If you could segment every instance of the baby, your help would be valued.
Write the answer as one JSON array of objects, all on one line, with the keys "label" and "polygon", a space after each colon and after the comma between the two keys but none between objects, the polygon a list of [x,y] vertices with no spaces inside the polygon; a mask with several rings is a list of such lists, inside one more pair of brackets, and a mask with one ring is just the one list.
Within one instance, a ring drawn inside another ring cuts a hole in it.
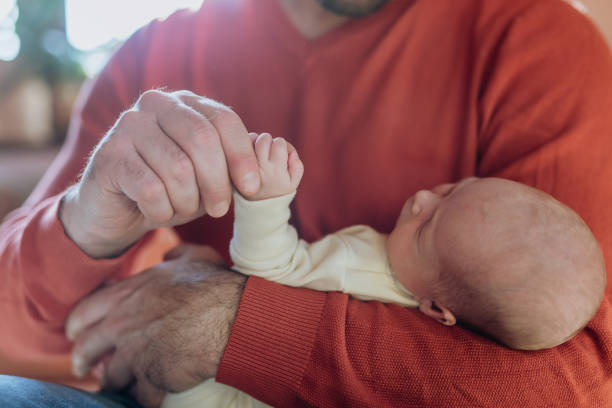
[{"label": "baby", "polygon": [[[421,190],[407,200],[391,233],[386,236],[366,226],[348,227],[311,244],[298,239],[296,231],[288,222],[290,215],[289,206],[303,174],[303,166],[296,151],[283,139],[251,134],[259,163],[262,186],[256,195],[244,197],[234,193],[234,235],[229,247],[235,270],[285,284],[325,291],[342,291],[362,300],[374,300],[418,308],[421,312],[445,325],[453,325],[458,322],[510,348],[521,350],[535,350],[553,347],[570,339],[585,326],[595,313],[601,301],[605,285],[605,267],[600,249],[589,229],[577,214],[545,193],[515,182],[493,178],[468,178],[456,183],[439,185],[431,190]],[[168,397],[163,405],[174,407],[203,406],[243,407],[266,406],[243,393],[210,380],[188,391]]]}]

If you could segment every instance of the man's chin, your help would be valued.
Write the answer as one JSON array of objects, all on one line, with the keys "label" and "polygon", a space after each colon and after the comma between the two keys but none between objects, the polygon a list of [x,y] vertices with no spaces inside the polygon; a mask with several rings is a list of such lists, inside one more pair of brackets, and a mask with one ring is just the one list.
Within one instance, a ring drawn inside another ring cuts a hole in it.
[{"label": "man's chin", "polygon": [[317,0],[322,7],[336,14],[355,18],[364,17],[375,12],[385,5],[390,0]]}]

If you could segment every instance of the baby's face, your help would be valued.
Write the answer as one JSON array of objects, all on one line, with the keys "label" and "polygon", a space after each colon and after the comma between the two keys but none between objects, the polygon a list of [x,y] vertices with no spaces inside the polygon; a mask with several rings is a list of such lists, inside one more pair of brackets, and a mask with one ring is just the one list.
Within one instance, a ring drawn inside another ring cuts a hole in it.
[{"label": "baby's face", "polygon": [[[392,268],[399,281],[409,290],[418,296],[429,296],[429,289],[437,280],[439,274],[440,264],[439,248],[440,244],[440,230],[438,226],[440,219],[444,218],[447,223],[450,208],[453,217],[467,216],[472,209],[457,204],[456,196],[464,196],[470,193],[471,186],[481,180],[473,177],[464,179],[457,183],[440,185],[430,190],[421,190],[406,201],[394,228],[389,237],[387,244],[388,257]],[[470,232],[460,230],[454,232],[461,234]],[[448,236],[448,227],[442,234]]]}]

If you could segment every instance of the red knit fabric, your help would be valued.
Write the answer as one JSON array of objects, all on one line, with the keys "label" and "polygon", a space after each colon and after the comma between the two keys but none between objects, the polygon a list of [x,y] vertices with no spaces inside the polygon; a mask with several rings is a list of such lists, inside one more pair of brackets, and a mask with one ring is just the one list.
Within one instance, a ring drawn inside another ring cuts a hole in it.
[{"label": "red knit fabric", "polygon": [[[351,224],[368,224],[384,233],[390,230],[405,199],[418,190],[471,175],[506,177],[540,188],[573,208],[585,219],[602,246],[609,265],[612,258],[612,212],[606,210],[612,199],[612,160],[612,58],[601,36],[587,19],[560,0],[395,0],[367,18],[353,20],[313,41],[306,41],[289,22],[276,0],[207,0],[199,13],[180,12],[163,22],[155,22],[137,33],[124,45],[81,98],[64,151],[23,209],[11,215],[0,228],[0,294],[7,319],[0,319],[0,344],[7,352],[40,353],[69,349],[60,332],[68,310],[77,300],[110,276],[138,247],[115,261],[88,260],[65,236],[56,218],[58,197],[82,169],[89,152],[118,117],[146,89],[162,86],[169,90],[187,89],[233,106],[250,130],[286,137],[298,148],[306,170],[294,207],[295,223],[308,241]],[[290,288],[253,278],[247,285],[217,380],[236,386],[275,406],[564,406],[607,407],[612,399],[612,313],[607,299],[591,324],[573,340],[553,350],[527,353],[508,350],[465,330],[440,326],[416,312],[391,305],[351,300],[345,295]],[[226,255],[233,222],[230,214],[220,220],[205,218],[176,229],[184,240],[212,245]]]}]

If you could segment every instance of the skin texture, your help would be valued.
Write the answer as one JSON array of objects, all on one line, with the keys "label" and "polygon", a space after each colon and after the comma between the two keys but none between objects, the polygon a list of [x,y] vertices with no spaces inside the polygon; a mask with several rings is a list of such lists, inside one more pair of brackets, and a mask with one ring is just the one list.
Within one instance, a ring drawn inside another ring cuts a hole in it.
[{"label": "skin texture", "polygon": [[59,215],[67,234],[84,252],[95,258],[113,257],[122,252],[149,231],[159,227],[181,225],[207,214],[217,217],[224,215],[228,210],[231,197],[232,181],[241,192],[256,192],[259,187],[258,169],[251,141],[241,119],[230,109],[221,104],[186,91],[170,93],[154,90],[143,93],[132,108],[121,115],[113,127],[96,147],[80,180],[66,195]]},{"label": "skin texture", "polygon": [[111,390],[126,390],[145,407],[155,407],[160,405],[166,393],[186,390],[215,375],[236,313],[246,278],[229,270],[221,262],[221,256],[209,247],[184,245],[169,253],[165,262],[126,280],[106,286],[80,302],[70,315],[66,327],[67,336],[74,341],[73,356],[73,371],[81,377],[104,358],[98,370],[102,387]]},{"label": "skin texture", "polygon": [[440,216],[448,207],[453,205],[453,195],[479,180],[472,177],[463,180],[458,183],[450,183],[437,186],[431,190],[420,190],[406,201],[394,228],[390,234],[387,244],[387,250],[391,265],[400,282],[418,296],[425,298],[431,295],[430,286],[440,279],[440,260],[432,232],[434,231]]},{"label": "skin texture", "polygon": [[388,242],[388,253],[391,265],[399,281],[417,296],[422,312],[448,326],[459,320],[512,348],[530,350],[553,347],[571,338],[591,319],[600,303],[605,285],[605,267],[600,249],[587,226],[574,212],[551,197],[527,186],[506,180],[468,178],[458,183],[441,185],[431,190],[420,191],[407,201]]}]

